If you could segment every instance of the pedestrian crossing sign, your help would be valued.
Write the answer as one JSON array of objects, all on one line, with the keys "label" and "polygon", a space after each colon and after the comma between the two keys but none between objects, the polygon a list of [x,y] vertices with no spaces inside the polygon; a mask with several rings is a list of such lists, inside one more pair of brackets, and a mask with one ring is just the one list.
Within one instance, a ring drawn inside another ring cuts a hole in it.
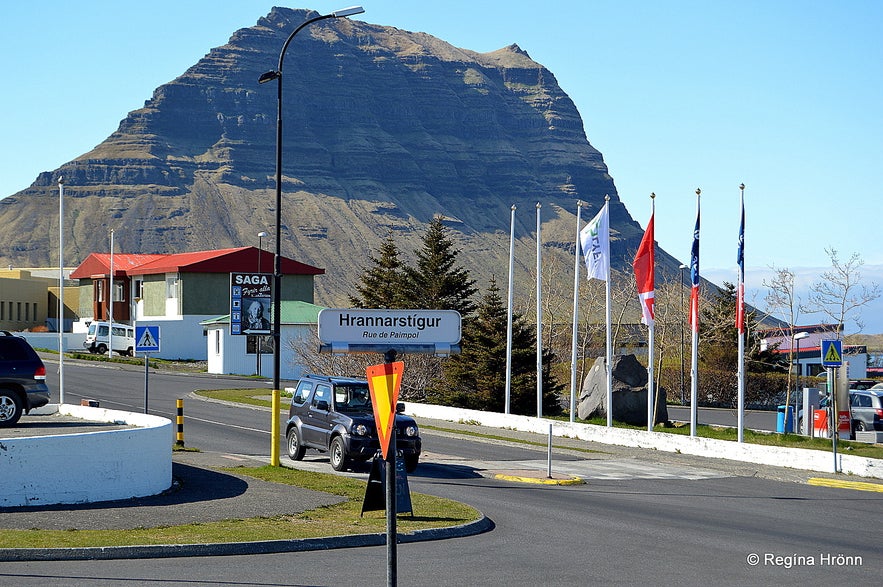
[{"label": "pedestrian crossing sign", "polygon": [[821,343],[822,365],[826,367],[838,367],[842,366],[842,340],[822,340]]},{"label": "pedestrian crossing sign", "polygon": [[157,324],[150,326],[136,326],[135,331],[135,336],[136,342],[135,351],[144,353],[153,352],[159,352],[160,348],[160,328]]}]

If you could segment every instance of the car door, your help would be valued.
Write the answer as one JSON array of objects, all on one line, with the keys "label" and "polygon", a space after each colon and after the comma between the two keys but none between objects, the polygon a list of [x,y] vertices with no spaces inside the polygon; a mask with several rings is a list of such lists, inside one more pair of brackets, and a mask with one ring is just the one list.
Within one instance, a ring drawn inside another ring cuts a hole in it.
[{"label": "car door", "polygon": [[330,408],[332,401],[332,392],[330,384],[318,383],[309,402],[309,407],[305,414],[302,424],[302,432],[304,443],[317,448],[327,449],[331,426],[331,415]]},{"label": "car door", "polygon": [[851,407],[851,416],[854,422],[853,428],[856,428],[856,422],[861,422],[864,430],[874,430],[873,419],[874,412],[871,405],[871,396],[861,393],[857,393],[852,396]]}]

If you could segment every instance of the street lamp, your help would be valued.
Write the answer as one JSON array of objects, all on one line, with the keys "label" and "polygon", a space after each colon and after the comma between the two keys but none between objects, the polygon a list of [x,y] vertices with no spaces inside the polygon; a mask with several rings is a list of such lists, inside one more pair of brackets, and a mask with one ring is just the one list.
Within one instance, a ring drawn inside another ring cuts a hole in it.
[{"label": "street lamp", "polygon": [[[800,382],[799,380],[801,375],[800,360],[800,341],[808,337],[809,333],[804,331],[799,333],[794,334],[793,339],[796,343],[796,384],[796,388],[794,402],[795,406],[794,408],[795,420],[798,413],[798,398],[800,391]],[[787,413],[786,415],[786,422],[787,420]]]},{"label": "street lamp", "polygon": [[[680,323],[680,378],[681,400],[681,405],[685,404],[684,386],[685,380],[684,346],[684,335],[683,320]],[[680,306],[683,311],[684,305],[684,271],[688,266],[682,263],[679,267],[680,273],[680,291],[681,297]]]},{"label": "street lamp", "polygon": [[273,307],[273,319],[272,334],[274,343],[273,356],[272,424],[271,429],[271,466],[280,466],[279,453],[279,422],[280,384],[281,300],[281,216],[282,194],[282,115],[283,93],[282,77],[284,56],[289,45],[298,32],[312,23],[325,19],[347,17],[365,12],[361,6],[354,6],[308,19],[296,28],[287,38],[280,52],[277,69],[266,72],[259,77],[258,83],[262,84],[273,80],[277,80],[276,166],[276,180],[275,241],[274,270],[272,299]]}]

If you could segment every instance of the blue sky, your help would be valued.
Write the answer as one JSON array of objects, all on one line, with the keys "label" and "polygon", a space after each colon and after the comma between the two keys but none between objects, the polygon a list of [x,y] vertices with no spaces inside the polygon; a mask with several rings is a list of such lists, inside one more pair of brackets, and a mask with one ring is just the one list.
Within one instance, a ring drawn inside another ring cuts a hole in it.
[{"label": "blue sky", "polygon": [[[835,248],[843,259],[858,252],[865,262],[863,279],[883,284],[883,247],[877,244],[883,192],[883,3],[876,0],[707,2],[634,0],[466,1],[361,0],[366,12],[356,19],[431,34],[459,47],[486,53],[515,42],[551,71],[579,109],[590,142],[601,151],[623,201],[642,226],[649,218],[651,191],[656,193],[656,238],[662,248],[682,260],[688,260],[696,211],[695,188],[702,188],[701,273],[715,281],[735,281],[740,183],[746,183],[746,284],[759,304],[765,292],[761,282],[771,266],[792,268],[799,276],[799,289],[817,280],[830,263],[825,248]],[[173,79],[238,29],[254,25],[274,4],[250,0],[155,0],[149,4],[113,1],[59,2],[12,2],[4,6],[4,33],[0,38],[0,71],[5,79],[0,105],[0,198],[26,188],[41,171],[54,169],[97,145],[114,131],[128,112],[140,107],[156,87]],[[865,332],[883,333],[883,301],[864,311]],[[315,0],[287,6],[328,12],[359,2]],[[804,316],[801,323],[820,322],[821,316]]]}]

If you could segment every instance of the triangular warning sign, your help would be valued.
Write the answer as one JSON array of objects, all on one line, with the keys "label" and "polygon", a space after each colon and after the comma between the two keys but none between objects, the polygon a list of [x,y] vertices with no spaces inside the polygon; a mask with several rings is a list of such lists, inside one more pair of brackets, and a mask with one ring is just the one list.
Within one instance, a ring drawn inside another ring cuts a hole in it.
[{"label": "triangular warning sign", "polygon": [[824,357],[823,362],[828,363],[842,363],[841,357],[835,344],[829,344],[828,349]]},{"label": "triangular warning sign", "polygon": [[142,348],[149,347],[154,347],[158,346],[151,333],[150,329],[145,329],[140,340],[138,341],[137,346]]},{"label": "triangular warning sign", "polygon": [[367,378],[374,411],[374,415],[381,449],[384,458],[386,460],[390,441],[394,429],[395,413],[395,407],[397,402],[404,366],[403,361],[371,366],[367,367]]}]

